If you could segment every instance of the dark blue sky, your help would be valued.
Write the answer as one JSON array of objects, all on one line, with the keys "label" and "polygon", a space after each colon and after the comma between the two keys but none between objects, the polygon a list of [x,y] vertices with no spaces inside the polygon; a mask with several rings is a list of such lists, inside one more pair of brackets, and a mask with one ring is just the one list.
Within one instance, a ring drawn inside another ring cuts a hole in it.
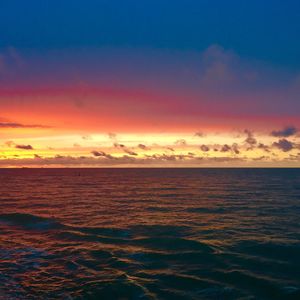
[{"label": "dark blue sky", "polygon": [[237,0],[220,1],[206,0],[167,0],[97,0],[82,1],[76,0],[71,1],[51,0],[32,0],[26,1],[10,0],[0,2],[0,47],[4,48],[10,46],[18,48],[51,49],[57,49],[69,47],[99,47],[103,46],[126,47],[138,47],[198,50],[202,51],[212,44],[218,44],[227,49],[232,49],[241,56],[264,61],[287,68],[298,68],[300,64],[300,1],[296,0],[249,1]]}]

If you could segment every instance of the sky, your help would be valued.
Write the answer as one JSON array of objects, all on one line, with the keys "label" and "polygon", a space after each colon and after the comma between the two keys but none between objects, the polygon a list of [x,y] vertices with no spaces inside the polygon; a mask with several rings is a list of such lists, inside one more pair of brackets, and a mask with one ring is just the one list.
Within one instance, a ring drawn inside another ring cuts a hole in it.
[{"label": "sky", "polygon": [[22,1],[0,1],[0,167],[300,167],[300,2],[296,0],[278,1],[209,0],[193,1],[139,0],[40,1],[36,0]]}]

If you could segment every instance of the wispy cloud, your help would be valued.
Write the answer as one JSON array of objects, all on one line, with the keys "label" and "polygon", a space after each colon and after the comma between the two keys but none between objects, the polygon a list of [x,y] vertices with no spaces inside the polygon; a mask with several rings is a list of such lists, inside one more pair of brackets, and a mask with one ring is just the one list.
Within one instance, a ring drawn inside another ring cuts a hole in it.
[{"label": "wispy cloud", "polygon": [[51,128],[51,126],[44,125],[38,124],[25,124],[13,122],[0,122],[0,128]]},{"label": "wispy cloud", "polygon": [[122,150],[126,153],[132,156],[137,156],[138,154],[127,147],[123,144],[118,143],[114,143],[114,147]]},{"label": "wispy cloud", "polygon": [[16,150],[17,149],[28,150],[33,150],[34,148],[30,145],[15,145]]}]

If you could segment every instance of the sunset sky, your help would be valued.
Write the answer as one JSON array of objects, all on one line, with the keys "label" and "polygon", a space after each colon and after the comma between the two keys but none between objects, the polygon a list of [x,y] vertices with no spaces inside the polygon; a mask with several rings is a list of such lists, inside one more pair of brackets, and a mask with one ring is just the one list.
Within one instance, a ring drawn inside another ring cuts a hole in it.
[{"label": "sunset sky", "polygon": [[235,0],[223,1],[134,0],[44,1],[37,0],[23,1],[0,1],[0,167],[176,167],[300,167],[300,46],[300,2],[296,0],[248,1]]}]

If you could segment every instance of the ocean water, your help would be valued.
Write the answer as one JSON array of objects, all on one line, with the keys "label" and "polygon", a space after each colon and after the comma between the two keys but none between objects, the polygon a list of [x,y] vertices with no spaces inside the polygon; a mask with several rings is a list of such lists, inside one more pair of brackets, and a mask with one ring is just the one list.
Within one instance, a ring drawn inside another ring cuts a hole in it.
[{"label": "ocean water", "polygon": [[300,299],[300,169],[16,169],[1,169],[0,174],[0,299],[183,299]]}]

